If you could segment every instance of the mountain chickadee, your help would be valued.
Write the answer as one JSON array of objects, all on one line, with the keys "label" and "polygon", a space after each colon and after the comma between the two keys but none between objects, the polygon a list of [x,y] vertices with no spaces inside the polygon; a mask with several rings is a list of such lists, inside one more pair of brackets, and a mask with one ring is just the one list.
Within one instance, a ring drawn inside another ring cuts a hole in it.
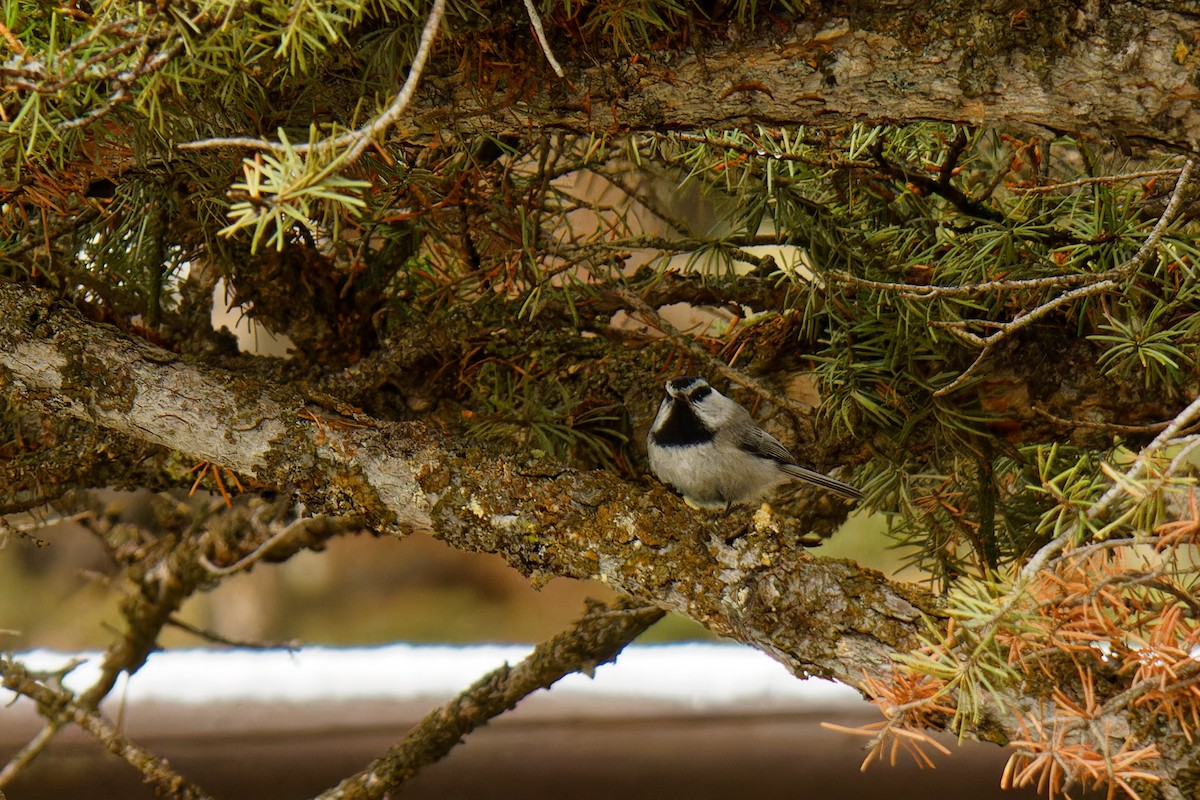
[{"label": "mountain chickadee", "polygon": [[704,378],[688,376],[666,382],[666,394],[647,436],[650,469],[658,479],[680,492],[690,505],[705,508],[728,508],[733,505],[756,501],[777,485],[792,478],[805,481],[852,500],[859,500],[863,494],[854,487],[799,465],[780,442],[756,425],[748,411],[735,401],[714,390]]}]

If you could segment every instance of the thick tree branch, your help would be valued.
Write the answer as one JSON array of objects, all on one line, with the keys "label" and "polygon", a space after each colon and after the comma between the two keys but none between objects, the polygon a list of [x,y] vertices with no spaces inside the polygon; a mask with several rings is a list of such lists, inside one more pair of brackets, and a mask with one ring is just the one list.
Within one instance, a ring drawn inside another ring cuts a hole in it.
[{"label": "thick tree branch", "polygon": [[691,511],[661,486],[637,486],[606,472],[576,472],[532,454],[498,452],[420,421],[356,426],[309,421],[302,399],[277,387],[261,387],[232,376],[187,365],[147,343],[126,339],[106,327],[86,323],[70,308],[35,290],[0,287],[0,363],[4,379],[24,400],[221,465],[263,485],[294,490],[313,513],[360,514],[376,531],[428,531],[460,549],[502,553],[513,566],[529,576],[596,578],[633,597],[694,618],[718,633],[752,644],[774,656],[798,674],[816,674],[855,684],[863,674],[890,666],[892,655],[915,648],[923,614],[938,613],[930,595],[844,561],[812,559],[794,544],[801,531],[768,514],[716,518]]},{"label": "thick tree branch", "polygon": [[838,16],[808,15],[760,40],[707,48],[702,55],[680,54],[667,64],[650,59],[601,63],[591,56],[563,65],[572,83],[538,83],[530,70],[527,87],[513,88],[520,75],[485,84],[461,73],[429,81],[433,91],[413,109],[433,127],[444,125],[449,108],[458,127],[496,134],[548,127],[586,132],[812,124],[824,126],[920,119],[964,122],[1051,136],[1067,131],[1120,140],[1140,139],[1192,148],[1200,144],[1200,125],[1191,44],[1196,18],[1186,11],[1134,2],[1119,2],[1061,12],[1049,9],[998,7],[991,12],[955,3],[933,6],[913,3],[912,8],[838,5]]}]

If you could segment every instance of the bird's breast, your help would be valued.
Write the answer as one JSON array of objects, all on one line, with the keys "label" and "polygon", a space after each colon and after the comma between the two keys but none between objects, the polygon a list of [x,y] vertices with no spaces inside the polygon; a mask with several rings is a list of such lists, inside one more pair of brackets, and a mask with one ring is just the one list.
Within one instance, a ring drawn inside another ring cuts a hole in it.
[{"label": "bird's breast", "polygon": [[650,442],[666,447],[681,447],[702,445],[713,442],[714,433],[704,425],[690,405],[684,401],[675,400],[666,408],[665,416],[661,416],[649,433]]}]

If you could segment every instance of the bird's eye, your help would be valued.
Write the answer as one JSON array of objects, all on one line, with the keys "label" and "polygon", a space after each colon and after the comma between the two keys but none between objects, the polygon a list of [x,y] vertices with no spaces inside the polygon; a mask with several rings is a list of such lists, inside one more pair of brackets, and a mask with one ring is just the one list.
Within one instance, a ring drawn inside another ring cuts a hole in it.
[{"label": "bird's eye", "polygon": [[700,402],[712,392],[711,386],[703,385],[698,387],[690,393],[689,398],[691,402]]}]

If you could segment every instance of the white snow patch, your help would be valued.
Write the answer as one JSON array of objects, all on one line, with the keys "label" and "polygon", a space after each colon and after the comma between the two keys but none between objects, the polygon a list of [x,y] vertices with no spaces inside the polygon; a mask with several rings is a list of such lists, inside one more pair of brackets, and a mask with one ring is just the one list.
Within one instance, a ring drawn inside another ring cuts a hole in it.
[{"label": "white snow patch", "polygon": [[[174,650],[154,653],[137,674],[120,682],[114,691],[128,703],[152,701],[199,704],[245,701],[299,702],[451,697],[503,663],[516,664],[532,650],[529,646],[455,646],[395,644],[386,646],[350,648],[308,647],[292,652],[281,650]],[[754,649],[733,644],[689,644],[629,646],[614,663],[597,668],[594,679],[572,673],[553,687],[554,695],[601,698],[640,698],[680,703],[693,708],[787,700],[823,705],[861,704],[861,697],[851,688],[819,679],[798,680],[780,664]],[[100,676],[101,652],[71,653],[37,650],[14,655],[31,670],[58,671],[73,659],[84,659],[65,679],[66,688],[82,692]],[[13,694],[0,689],[0,705],[10,702]]]}]

